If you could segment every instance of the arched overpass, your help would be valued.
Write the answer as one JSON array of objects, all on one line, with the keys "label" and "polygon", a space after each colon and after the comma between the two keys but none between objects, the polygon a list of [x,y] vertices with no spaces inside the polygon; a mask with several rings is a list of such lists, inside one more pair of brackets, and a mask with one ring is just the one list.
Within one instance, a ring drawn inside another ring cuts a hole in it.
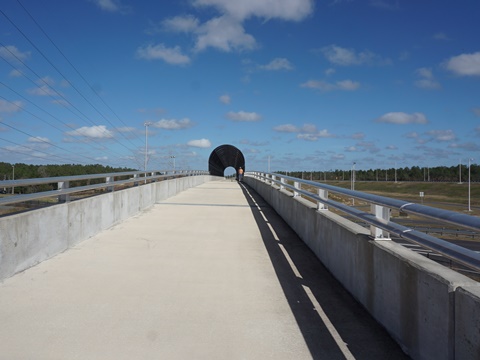
[{"label": "arched overpass", "polygon": [[234,146],[225,144],[219,146],[213,150],[209,158],[209,171],[211,175],[216,176],[224,176],[225,169],[229,167],[233,167],[238,174],[238,170],[241,166],[245,171],[245,160],[244,156],[240,150]]}]

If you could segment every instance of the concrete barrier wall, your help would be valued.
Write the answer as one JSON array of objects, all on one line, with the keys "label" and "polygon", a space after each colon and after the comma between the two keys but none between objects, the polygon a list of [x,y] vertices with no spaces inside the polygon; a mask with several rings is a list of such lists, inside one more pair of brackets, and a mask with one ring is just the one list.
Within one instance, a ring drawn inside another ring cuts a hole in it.
[{"label": "concrete barrier wall", "polygon": [[157,182],[74,201],[45,208],[0,218],[0,281],[28,268],[63,251],[76,244],[134,215],[158,202],[189,188],[210,181],[216,177],[206,175],[185,177]]},{"label": "concrete barrier wall", "polygon": [[391,335],[413,359],[480,359],[480,287],[478,283],[460,274],[442,266],[389,240],[375,241],[370,238],[368,230],[329,211],[321,210],[317,211],[313,203],[260,181],[248,177],[244,180],[263,197],[292,228],[350,293],[354,296]]}]

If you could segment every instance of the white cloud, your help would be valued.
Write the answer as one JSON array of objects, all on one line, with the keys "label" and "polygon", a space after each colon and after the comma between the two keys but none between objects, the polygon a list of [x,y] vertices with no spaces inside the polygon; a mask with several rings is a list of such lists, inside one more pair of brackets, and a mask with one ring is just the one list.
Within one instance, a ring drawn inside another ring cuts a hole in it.
[{"label": "white cloud", "polygon": [[129,127],[125,126],[126,127],[122,127],[116,128],[117,131],[121,133],[134,133],[138,130],[137,129],[133,127]]},{"label": "white cloud", "polygon": [[137,57],[141,59],[152,60],[162,60],[170,64],[179,65],[184,65],[190,63],[190,59],[189,56],[182,54],[181,48],[178,46],[171,48],[166,47],[164,44],[160,44],[156,45],[149,45],[138,48],[136,52]]},{"label": "white cloud", "polygon": [[196,30],[197,36],[195,48],[195,51],[199,52],[211,47],[227,52],[235,51],[252,50],[257,46],[254,37],[246,33],[244,28],[241,23],[227,16],[220,17],[214,18],[202,25]]},{"label": "white cloud", "polygon": [[231,97],[227,94],[225,94],[219,97],[220,102],[222,102],[224,104],[230,104],[231,102]]},{"label": "white cloud", "polygon": [[480,52],[469,54],[463,54],[453,57],[446,61],[445,66],[447,69],[458,75],[465,76],[480,76]]},{"label": "white cloud", "polygon": [[351,137],[352,139],[356,139],[360,140],[365,138],[365,134],[362,132],[356,132],[358,133],[354,133]]},{"label": "white cloud", "polygon": [[16,47],[12,45],[7,45],[9,46],[0,46],[0,57],[1,57],[9,61],[23,61],[30,57],[30,52],[22,52]]},{"label": "white cloud", "polygon": [[435,140],[444,142],[445,141],[451,141],[456,139],[456,137],[453,131],[451,130],[432,130],[425,133],[430,136]]},{"label": "white cloud", "polygon": [[154,127],[167,130],[175,130],[186,129],[191,128],[194,124],[190,119],[186,118],[178,120],[179,119],[162,119],[152,124]]},{"label": "white cloud", "polygon": [[29,94],[39,96],[54,96],[59,94],[50,86],[45,84],[45,85],[38,86],[37,88],[32,88],[27,90]]},{"label": "white cloud", "polygon": [[316,141],[320,138],[330,138],[334,136],[325,129],[321,130],[317,129],[316,125],[307,123],[300,127],[290,124],[286,124],[277,126],[272,129],[277,132],[294,133],[298,133],[296,137],[299,139],[309,141]]},{"label": "white cloud", "polygon": [[404,124],[426,124],[429,122],[423,113],[417,113],[409,114],[402,112],[391,112],[383,115],[375,120],[377,122],[382,123],[399,124],[403,125]]},{"label": "white cloud", "polygon": [[295,126],[291,124],[283,124],[285,125],[280,125],[273,128],[274,131],[281,132],[292,133],[299,132],[299,129]]},{"label": "white cloud", "polygon": [[291,21],[300,21],[313,12],[314,0],[244,0],[240,1],[224,0],[194,0],[193,5],[198,8],[209,7],[216,9],[219,15],[202,23],[195,17],[191,15],[175,17],[162,21],[163,30],[193,34],[195,44],[194,49],[197,53],[211,47],[227,52],[251,50],[257,47],[256,39],[245,31],[244,21],[252,17],[256,17],[268,20],[273,19],[279,19]]},{"label": "white cloud", "polygon": [[423,67],[416,70],[416,74],[422,78],[433,79],[433,75],[432,70],[431,68],[427,68]]},{"label": "white cloud", "polygon": [[9,76],[14,78],[19,77],[20,77],[24,74],[20,71],[21,70],[16,69],[12,70],[9,74]]},{"label": "white cloud", "polygon": [[101,9],[110,12],[120,12],[126,10],[125,6],[123,6],[119,0],[90,0],[93,2]]},{"label": "white cloud", "polygon": [[319,90],[323,92],[327,92],[336,90],[347,91],[353,91],[358,89],[362,85],[358,82],[350,80],[346,80],[338,81],[334,83],[330,83],[326,81],[322,80],[310,80],[300,85],[301,87]]},{"label": "white cloud", "polygon": [[435,40],[448,41],[451,39],[443,32],[439,32],[435,34],[434,33],[433,37]]},{"label": "white cloud", "polygon": [[260,121],[262,116],[254,112],[250,112],[240,111],[238,112],[228,112],[226,115],[227,118],[233,121],[246,122],[253,122]]},{"label": "white cloud", "polygon": [[203,139],[196,140],[192,140],[187,143],[188,146],[194,147],[205,148],[209,148],[211,147],[211,143],[210,140],[202,138]]},{"label": "white cloud", "polygon": [[415,81],[415,86],[425,89],[437,89],[441,88],[441,87],[440,83],[436,80],[434,76],[431,68],[427,68],[423,67],[425,68],[420,68],[416,70],[416,74],[421,79],[419,79]]},{"label": "white cloud", "polygon": [[480,146],[476,143],[471,142],[468,142],[464,143],[452,143],[448,145],[448,148],[461,149],[466,150],[472,152],[476,152],[480,151]]},{"label": "white cloud", "polygon": [[337,81],[335,85],[337,90],[352,91],[358,89],[360,86],[360,84],[361,83],[350,80],[345,80],[341,81]]},{"label": "white cloud", "polygon": [[313,0],[249,0],[236,1],[228,0],[195,0],[193,5],[200,6],[212,6],[221,12],[241,21],[253,17],[258,17],[268,19],[278,18],[279,19],[293,21],[300,21],[313,12],[314,4]]},{"label": "white cloud", "polygon": [[164,30],[176,32],[187,33],[193,32],[197,30],[199,26],[199,20],[195,17],[191,15],[185,16],[178,16],[164,20],[162,23]]},{"label": "white cloud", "polygon": [[406,135],[407,138],[417,139],[419,136],[420,135],[416,132],[410,132],[407,134]]},{"label": "white cloud", "polygon": [[317,141],[318,139],[318,138],[315,134],[311,134],[306,133],[302,134],[298,134],[297,137],[299,139],[307,141]]},{"label": "white cloud", "polygon": [[345,155],[343,154],[334,154],[331,156],[331,160],[337,161],[341,161],[345,159]]},{"label": "white cloud", "polygon": [[44,137],[29,137],[27,141],[31,143],[48,143],[51,141],[48,138]]},{"label": "white cloud", "polygon": [[12,113],[16,112],[21,111],[23,104],[21,101],[15,101],[11,102],[1,99],[0,100],[0,113]]},{"label": "white cloud", "polygon": [[365,51],[358,53],[354,50],[340,47],[333,44],[322,48],[321,51],[327,60],[333,64],[341,66],[346,66],[366,64],[370,63],[376,58],[375,54],[369,51]]},{"label": "white cloud", "polygon": [[72,131],[67,132],[66,134],[72,136],[80,136],[88,138],[113,138],[113,133],[109,130],[103,125],[97,125],[99,126],[86,127],[82,127]]},{"label": "white cloud", "polygon": [[326,76],[330,76],[334,74],[335,74],[336,70],[333,68],[329,68],[325,70],[325,74]]},{"label": "white cloud", "polygon": [[285,58],[276,58],[266,65],[262,65],[261,64],[260,69],[271,71],[286,70],[293,70],[293,67],[291,63]]},{"label": "white cloud", "polygon": [[311,125],[309,126],[305,127],[301,130],[306,130],[306,132],[299,133],[297,136],[298,139],[300,139],[308,141],[316,141],[320,138],[328,138],[335,137],[325,129],[321,130],[317,130],[315,125]]}]

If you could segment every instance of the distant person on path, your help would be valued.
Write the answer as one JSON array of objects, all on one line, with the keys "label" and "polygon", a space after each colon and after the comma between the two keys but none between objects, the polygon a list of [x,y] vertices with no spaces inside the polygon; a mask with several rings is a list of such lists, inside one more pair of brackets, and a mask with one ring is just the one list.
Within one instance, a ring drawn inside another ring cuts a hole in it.
[{"label": "distant person on path", "polygon": [[244,170],[243,171],[242,167],[239,167],[238,174],[238,181],[241,182],[242,182],[243,178]]}]

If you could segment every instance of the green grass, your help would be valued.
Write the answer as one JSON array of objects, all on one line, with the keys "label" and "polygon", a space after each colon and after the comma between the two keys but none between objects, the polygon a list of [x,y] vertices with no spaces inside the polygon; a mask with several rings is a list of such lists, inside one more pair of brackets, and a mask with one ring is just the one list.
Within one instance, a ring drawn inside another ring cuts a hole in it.
[{"label": "green grass", "polygon": [[[468,183],[464,183],[460,184],[456,183],[420,182],[367,182],[357,181],[355,184],[355,190],[417,203],[423,203],[429,206],[446,208],[453,207],[458,208],[458,211],[468,210]],[[472,215],[480,215],[480,209],[475,209],[480,207],[480,184],[476,183],[470,183],[470,201],[472,210]],[[350,189],[351,185],[350,181],[327,181],[327,184]],[[423,200],[420,196],[420,192],[424,193]]]}]

